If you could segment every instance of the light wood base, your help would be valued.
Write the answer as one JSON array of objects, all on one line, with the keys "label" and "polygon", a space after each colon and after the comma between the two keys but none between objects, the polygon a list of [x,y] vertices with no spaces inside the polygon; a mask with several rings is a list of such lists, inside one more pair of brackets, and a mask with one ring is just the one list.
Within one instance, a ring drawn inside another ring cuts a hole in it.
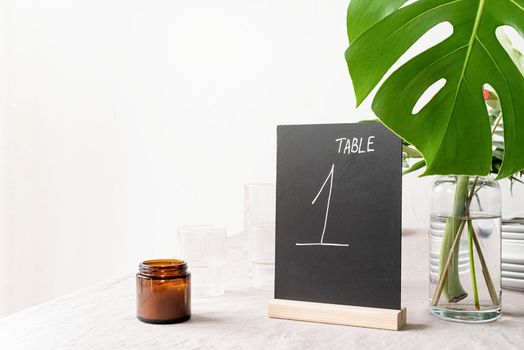
[{"label": "light wood base", "polygon": [[406,323],[406,309],[397,310],[343,305],[308,302],[278,299],[274,299],[269,303],[268,316],[274,318],[304,321],[333,324],[392,330],[400,330]]}]

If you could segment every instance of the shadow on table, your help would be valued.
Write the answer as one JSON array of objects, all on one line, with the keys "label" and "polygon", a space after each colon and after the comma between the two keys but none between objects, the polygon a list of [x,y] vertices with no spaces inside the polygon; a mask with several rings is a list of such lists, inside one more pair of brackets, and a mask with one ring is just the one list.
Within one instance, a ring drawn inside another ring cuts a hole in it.
[{"label": "shadow on table", "polygon": [[428,328],[428,325],[423,324],[411,323],[407,323],[402,330],[403,331],[413,331],[422,330]]},{"label": "shadow on table", "polygon": [[503,310],[501,317],[501,319],[502,319],[507,316],[507,317],[518,318],[524,318],[524,310],[513,310],[509,311]]},{"label": "shadow on table", "polygon": [[426,235],[426,228],[402,228],[402,236],[420,235]]},{"label": "shadow on table", "polygon": [[224,318],[225,317],[212,317],[208,316],[198,315],[193,314],[188,322],[193,323],[193,322],[204,323],[210,323],[223,322]]}]

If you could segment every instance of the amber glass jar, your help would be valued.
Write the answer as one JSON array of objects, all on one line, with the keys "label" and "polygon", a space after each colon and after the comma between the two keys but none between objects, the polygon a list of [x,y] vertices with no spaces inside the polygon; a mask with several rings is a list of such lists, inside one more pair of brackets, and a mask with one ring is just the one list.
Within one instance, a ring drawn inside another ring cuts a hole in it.
[{"label": "amber glass jar", "polygon": [[183,260],[171,259],[146,260],[139,265],[139,272],[136,276],[137,282],[137,316],[139,320],[147,323],[162,324],[177,323],[186,321],[190,319],[191,313],[190,304],[191,300],[190,281],[190,274],[187,270],[187,265]]}]

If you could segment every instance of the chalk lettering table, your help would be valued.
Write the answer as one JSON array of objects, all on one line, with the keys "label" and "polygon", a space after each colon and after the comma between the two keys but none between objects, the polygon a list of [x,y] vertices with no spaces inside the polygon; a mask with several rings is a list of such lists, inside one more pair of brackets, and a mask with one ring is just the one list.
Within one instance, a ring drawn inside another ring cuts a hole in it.
[{"label": "chalk lettering table", "polygon": [[419,231],[403,235],[402,304],[408,308],[408,325],[400,332],[272,319],[267,318],[267,303],[273,297],[268,293],[261,293],[251,289],[247,273],[247,259],[244,252],[245,242],[243,235],[233,236],[230,241],[226,292],[222,297],[194,300],[192,320],[183,324],[163,326],[143,324],[135,319],[135,279],[130,276],[108,283],[92,287],[67,296],[0,319],[0,349],[20,350],[73,349],[256,349],[396,349],[521,349],[524,342],[524,293],[503,290],[503,317],[494,323],[475,325],[444,322],[427,313],[427,232]]}]

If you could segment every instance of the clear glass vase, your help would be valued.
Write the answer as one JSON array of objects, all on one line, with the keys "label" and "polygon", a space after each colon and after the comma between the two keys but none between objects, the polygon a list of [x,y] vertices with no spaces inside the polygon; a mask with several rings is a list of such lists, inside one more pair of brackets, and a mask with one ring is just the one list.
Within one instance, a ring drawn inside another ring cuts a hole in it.
[{"label": "clear glass vase", "polygon": [[444,176],[436,179],[433,184],[431,203],[431,212],[429,236],[430,247],[429,252],[429,301],[430,311],[443,319],[462,322],[486,322],[496,320],[501,314],[501,192],[498,184],[492,177]]}]

